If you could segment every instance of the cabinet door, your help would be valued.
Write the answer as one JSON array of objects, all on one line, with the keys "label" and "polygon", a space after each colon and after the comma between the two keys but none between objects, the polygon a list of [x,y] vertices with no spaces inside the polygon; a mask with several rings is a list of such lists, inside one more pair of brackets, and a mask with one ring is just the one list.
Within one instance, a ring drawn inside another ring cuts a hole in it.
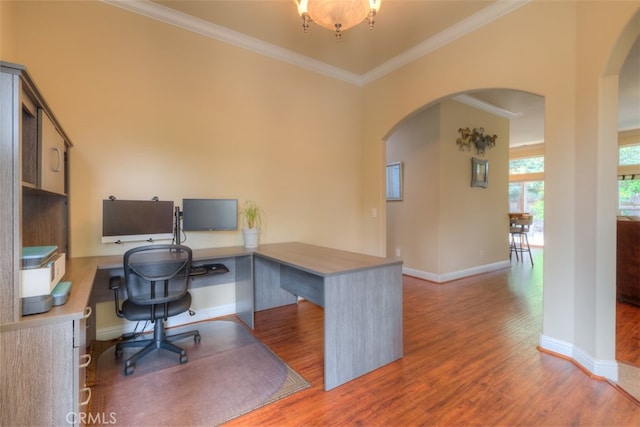
[{"label": "cabinet door", "polygon": [[65,163],[66,147],[64,138],[62,137],[49,117],[44,110],[39,109],[39,118],[40,160],[40,188],[46,191],[64,195],[66,194],[65,183]]},{"label": "cabinet door", "polygon": [[38,108],[30,95],[23,89],[20,99],[22,107],[21,127],[22,137],[22,146],[21,150],[22,160],[22,184],[36,189],[38,182]]},{"label": "cabinet door", "polygon": [[78,410],[73,405],[73,390],[76,385],[73,382],[73,339],[71,322],[63,321],[37,326],[4,331],[0,331],[0,366],[2,371],[0,393],[2,408],[0,412],[0,426],[37,426],[41,425],[60,426],[72,424],[74,413]]}]

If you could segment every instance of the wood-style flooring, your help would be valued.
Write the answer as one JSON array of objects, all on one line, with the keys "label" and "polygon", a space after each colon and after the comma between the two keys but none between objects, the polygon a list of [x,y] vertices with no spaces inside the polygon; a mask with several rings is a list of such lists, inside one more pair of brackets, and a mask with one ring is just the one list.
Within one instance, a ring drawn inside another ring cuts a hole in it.
[{"label": "wood-style flooring", "polygon": [[328,392],[323,391],[323,310],[307,302],[257,313],[255,335],[311,383],[313,387],[231,421],[225,426],[414,426],[418,425],[477,426],[587,425],[598,426],[640,426],[640,405],[606,381],[593,379],[571,362],[539,351],[537,345],[542,329],[542,253],[537,251],[535,267],[517,262],[509,269],[443,284],[437,284],[404,276],[404,358]]},{"label": "wood-style flooring", "polygon": [[618,302],[616,309],[616,360],[632,365],[640,369],[640,307],[625,303]]},{"label": "wood-style flooring", "polygon": [[[570,361],[539,351],[537,345],[542,329],[542,251],[534,251],[535,266],[514,262],[511,268],[443,284],[436,284],[407,276],[403,277],[404,329],[404,358],[327,392],[323,388],[323,310],[307,302],[257,313],[254,334],[311,384],[309,388],[228,422],[225,426],[365,426],[561,426],[576,425],[599,426],[640,426],[640,404],[608,382],[592,378]],[[180,399],[190,396],[190,389],[175,393],[176,414],[179,420]],[[624,348],[625,357],[631,358],[638,350],[637,342]],[[118,425],[128,425],[127,420],[118,418]],[[189,387],[189,382],[180,382],[180,388]]]}]

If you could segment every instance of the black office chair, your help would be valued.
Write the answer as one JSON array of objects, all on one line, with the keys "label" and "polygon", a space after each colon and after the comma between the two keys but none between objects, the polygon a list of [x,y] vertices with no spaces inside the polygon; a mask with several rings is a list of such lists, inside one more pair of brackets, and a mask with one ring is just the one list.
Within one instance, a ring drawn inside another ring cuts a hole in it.
[{"label": "black office chair", "polygon": [[125,341],[116,344],[116,357],[121,357],[123,347],[145,347],[125,361],[125,376],[134,373],[136,361],[156,349],[164,349],[180,354],[180,363],[186,363],[188,359],[185,350],[173,344],[172,341],[192,336],[197,343],[201,338],[198,330],[167,336],[164,327],[164,322],[168,317],[177,315],[190,310],[191,296],[188,290],[192,257],[191,248],[180,245],[163,244],[138,247],[128,250],[124,255],[124,281],[127,299],[119,306],[120,295],[119,290],[123,281],[120,276],[111,277],[109,287],[114,291],[116,311],[117,316],[132,321],[148,320],[155,323],[154,330],[154,337],[150,339]]}]

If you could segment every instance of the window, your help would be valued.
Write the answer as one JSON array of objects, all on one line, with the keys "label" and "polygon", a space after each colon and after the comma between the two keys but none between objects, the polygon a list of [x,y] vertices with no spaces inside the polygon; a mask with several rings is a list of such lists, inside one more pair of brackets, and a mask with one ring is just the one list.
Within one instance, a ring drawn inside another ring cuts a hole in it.
[{"label": "window", "polygon": [[515,175],[533,173],[539,173],[544,172],[544,157],[540,156],[541,157],[534,157],[513,159],[509,161],[509,175]]},{"label": "window", "polygon": [[532,157],[514,158],[509,161],[509,172],[510,176],[509,193],[509,213],[516,213],[527,212],[533,216],[533,224],[528,234],[529,241],[533,245],[543,246],[544,242],[544,156],[536,156]]},{"label": "window", "polygon": [[544,242],[544,181],[517,181],[509,183],[509,211],[513,213],[525,212],[530,213],[533,217],[533,223],[528,234],[529,241],[533,245],[537,245],[542,246]]},{"label": "window", "polygon": [[632,216],[640,216],[640,144],[634,144],[632,145],[624,145],[619,148],[618,205],[618,211],[619,215]]},{"label": "window", "polygon": [[619,166],[630,165],[640,165],[640,144],[636,145],[631,145],[621,146],[619,149]]}]

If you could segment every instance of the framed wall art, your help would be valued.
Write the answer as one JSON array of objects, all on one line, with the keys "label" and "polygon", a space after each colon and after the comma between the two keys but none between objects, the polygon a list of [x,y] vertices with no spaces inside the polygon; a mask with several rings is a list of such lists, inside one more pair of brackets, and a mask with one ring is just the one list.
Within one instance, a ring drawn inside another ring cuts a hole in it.
[{"label": "framed wall art", "polygon": [[479,159],[474,157],[472,160],[472,172],[471,187],[479,187],[488,188],[488,160]]},{"label": "framed wall art", "polygon": [[394,162],[386,165],[386,201],[401,201],[403,198],[403,167],[402,162]]}]

